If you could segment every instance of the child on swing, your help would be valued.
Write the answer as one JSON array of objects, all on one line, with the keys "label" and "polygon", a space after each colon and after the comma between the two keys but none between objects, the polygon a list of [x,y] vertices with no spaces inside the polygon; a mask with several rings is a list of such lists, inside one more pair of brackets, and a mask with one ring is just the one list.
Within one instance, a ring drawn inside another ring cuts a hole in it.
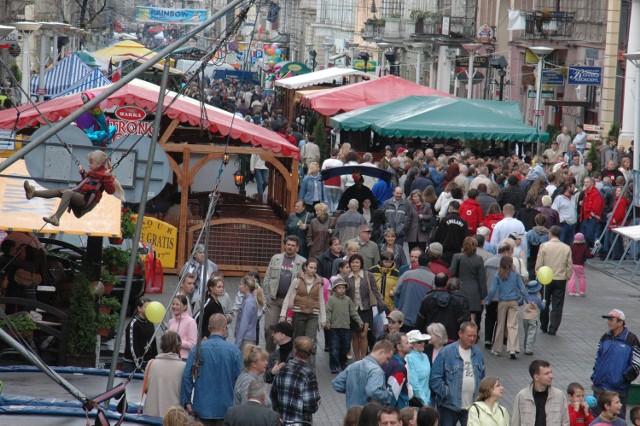
[{"label": "child on swing", "polygon": [[59,220],[65,210],[73,211],[74,215],[79,218],[93,209],[101,199],[103,191],[111,195],[116,193],[119,198],[123,199],[124,193],[120,185],[113,175],[111,169],[107,167],[108,157],[102,150],[91,151],[87,156],[90,170],[86,172],[82,165],[77,166],[83,179],[80,183],[73,188],[67,189],[37,190],[28,181],[24,182],[25,193],[28,200],[36,197],[49,199],[59,197],[61,201],[56,212],[48,217],[43,217],[44,221],[54,226],[59,226]]}]

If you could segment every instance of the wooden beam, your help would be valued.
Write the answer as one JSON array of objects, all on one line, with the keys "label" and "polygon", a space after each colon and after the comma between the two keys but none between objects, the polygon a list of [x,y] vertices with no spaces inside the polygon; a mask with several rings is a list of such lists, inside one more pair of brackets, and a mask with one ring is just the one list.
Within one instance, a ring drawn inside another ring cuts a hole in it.
[{"label": "wooden beam", "polygon": [[164,151],[168,153],[171,152],[181,153],[188,149],[190,151],[195,154],[210,154],[215,153],[220,154],[220,156],[226,152],[232,154],[257,154],[266,157],[281,157],[290,158],[266,149],[250,146],[238,146],[230,145],[226,147],[222,145],[189,144],[184,144],[168,143],[163,146]]},{"label": "wooden beam", "polygon": [[175,130],[180,123],[179,119],[175,118],[177,119],[173,119],[171,123],[167,126],[167,128],[164,133],[158,141],[160,145],[165,145],[169,139],[173,134]]},{"label": "wooden beam", "polygon": [[190,183],[189,182],[190,154],[189,150],[183,151],[183,157],[182,172],[184,177],[181,188],[181,210],[178,235],[178,249],[177,264],[179,268],[186,262],[186,245],[187,233],[188,205],[188,199]]}]

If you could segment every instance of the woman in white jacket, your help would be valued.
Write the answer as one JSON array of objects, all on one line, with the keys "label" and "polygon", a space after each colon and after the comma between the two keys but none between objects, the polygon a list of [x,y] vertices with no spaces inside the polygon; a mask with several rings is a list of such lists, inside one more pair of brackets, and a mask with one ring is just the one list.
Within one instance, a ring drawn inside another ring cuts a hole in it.
[{"label": "woman in white jacket", "polygon": [[497,377],[486,377],[480,381],[477,400],[468,409],[468,426],[509,426],[510,422],[509,414],[506,408],[505,408],[498,403],[498,399],[502,398],[504,388]]}]

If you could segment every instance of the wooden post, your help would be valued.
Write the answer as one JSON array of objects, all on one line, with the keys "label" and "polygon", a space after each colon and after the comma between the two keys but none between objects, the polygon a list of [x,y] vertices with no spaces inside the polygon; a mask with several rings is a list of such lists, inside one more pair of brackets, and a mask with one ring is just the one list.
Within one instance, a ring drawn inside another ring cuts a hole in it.
[{"label": "wooden post", "polygon": [[[291,196],[289,201],[289,205],[287,207],[289,213],[293,212],[295,203],[298,197],[298,187],[297,183],[298,181],[297,176],[299,165],[300,160],[294,159],[292,161],[292,177],[291,184],[292,182],[291,189]],[[285,175],[285,179],[287,178]]]},{"label": "wooden post", "polygon": [[190,155],[191,153],[189,148],[187,146],[183,151],[182,176],[178,178],[178,182],[181,186],[182,190],[181,195],[181,210],[178,234],[178,242],[177,265],[179,270],[186,260],[187,221],[188,217],[188,198],[190,186]]}]

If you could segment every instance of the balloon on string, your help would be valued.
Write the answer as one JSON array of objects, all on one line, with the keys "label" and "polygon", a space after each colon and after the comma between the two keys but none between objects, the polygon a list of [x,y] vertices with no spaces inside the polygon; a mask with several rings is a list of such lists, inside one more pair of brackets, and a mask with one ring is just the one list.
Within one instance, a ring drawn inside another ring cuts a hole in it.
[{"label": "balloon on string", "polygon": [[281,68],[281,65],[277,64],[276,64],[274,68],[276,69],[274,70],[277,70]]},{"label": "balloon on string", "polygon": [[550,284],[553,279],[553,272],[551,268],[547,266],[543,266],[538,270],[537,274],[537,278],[541,285],[546,285]]},{"label": "balloon on string", "polygon": [[145,310],[145,315],[148,320],[153,323],[156,324],[160,323],[163,319],[166,311],[164,306],[160,302],[154,301],[148,304]]},{"label": "balloon on string", "polygon": [[277,43],[273,43],[271,46],[272,49],[274,50],[278,48],[278,44]]},{"label": "balloon on string", "polygon": [[590,395],[589,395],[585,397],[585,401],[590,408],[593,408],[597,406],[597,400],[594,396]]},{"label": "balloon on string", "polygon": [[275,52],[276,51],[272,48],[268,48],[266,51],[267,55],[272,56],[274,56]]},{"label": "balloon on string", "polygon": [[276,64],[275,60],[272,59],[268,61],[268,65],[272,66],[272,67]]},{"label": "balloon on string", "polygon": [[279,56],[282,54],[282,50],[280,48],[276,48],[278,49],[275,49],[275,53],[278,57]]},{"label": "balloon on string", "polygon": [[87,112],[78,117],[75,121],[76,125],[81,129],[86,131],[90,129],[93,130],[95,125],[96,125],[96,121],[92,114],[88,112]]}]

